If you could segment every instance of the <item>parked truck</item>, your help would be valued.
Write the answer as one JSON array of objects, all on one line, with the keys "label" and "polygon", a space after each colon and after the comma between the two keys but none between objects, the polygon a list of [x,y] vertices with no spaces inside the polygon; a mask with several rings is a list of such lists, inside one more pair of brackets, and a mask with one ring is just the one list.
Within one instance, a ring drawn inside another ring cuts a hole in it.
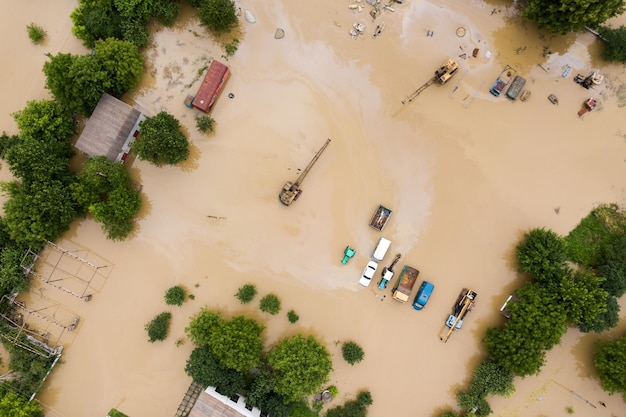
[{"label": "parked truck", "polygon": [[395,300],[402,302],[406,302],[409,298],[411,294],[413,288],[417,280],[420,271],[408,265],[405,265],[392,292],[392,295]]}]

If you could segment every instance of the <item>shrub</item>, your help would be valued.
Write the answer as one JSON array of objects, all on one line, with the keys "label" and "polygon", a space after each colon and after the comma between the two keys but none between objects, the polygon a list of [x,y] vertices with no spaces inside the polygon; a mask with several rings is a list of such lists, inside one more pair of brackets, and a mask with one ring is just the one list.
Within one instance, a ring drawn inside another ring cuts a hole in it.
[{"label": "shrub", "polygon": [[153,320],[146,324],[145,328],[148,333],[149,338],[149,342],[153,343],[156,341],[160,341],[164,340],[167,336],[171,319],[171,313],[167,312],[163,312],[156,316]]},{"label": "shrub", "polygon": [[200,5],[199,16],[202,25],[206,27],[209,30],[217,34],[229,32],[238,22],[235,3],[231,0],[206,0]]},{"label": "shrub", "polygon": [[204,115],[196,118],[196,125],[198,132],[202,133],[213,132],[215,127],[215,121],[212,117],[208,115]]},{"label": "shrub", "polygon": [[180,286],[175,286],[168,289],[165,294],[164,299],[165,297],[166,304],[171,305],[181,306],[184,302],[187,296],[185,289]]},{"label": "shrub", "polygon": [[291,323],[295,323],[299,320],[299,316],[292,310],[290,310],[287,314],[289,322]]},{"label": "shrub", "polygon": [[260,311],[267,312],[273,315],[275,315],[279,312],[281,308],[281,304],[280,300],[276,295],[272,294],[268,294],[260,300]]},{"label": "shrub", "polygon": [[354,365],[354,364],[362,361],[364,357],[364,351],[359,345],[352,341],[346,342],[342,345],[342,353],[343,357],[349,364]]},{"label": "shrub", "polygon": [[127,415],[113,408],[108,413],[107,417],[128,417]]},{"label": "shrub", "polygon": [[33,23],[32,23],[27,26],[27,28],[28,36],[34,44],[39,44],[43,42],[47,34],[45,30],[39,26]]},{"label": "shrub", "polygon": [[328,387],[328,390],[329,392],[332,396],[334,399],[338,394],[338,388],[334,385],[332,385]]},{"label": "shrub", "polygon": [[239,288],[235,296],[242,304],[246,304],[252,301],[252,299],[256,296],[257,292],[256,286],[253,284],[246,284]]}]

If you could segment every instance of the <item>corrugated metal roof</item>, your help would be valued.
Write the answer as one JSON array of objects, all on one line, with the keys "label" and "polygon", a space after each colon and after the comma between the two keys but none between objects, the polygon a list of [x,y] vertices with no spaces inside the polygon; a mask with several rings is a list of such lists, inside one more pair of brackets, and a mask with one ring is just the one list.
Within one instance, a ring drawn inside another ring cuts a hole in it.
[{"label": "corrugated metal roof", "polygon": [[193,101],[193,105],[200,110],[206,113],[210,111],[230,74],[229,68],[225,65],[217,61],[213,60],[206,73],[205,76]]},{"label": "corrugated metal roof", "polygon": [[92,115],[88,120],[84,129],[76,143],[76,148],[91,156],[105,155],[110,161],[115,161],[141,113],[129,105],[121,101],[110,95],[105,93],[101,98]]}]

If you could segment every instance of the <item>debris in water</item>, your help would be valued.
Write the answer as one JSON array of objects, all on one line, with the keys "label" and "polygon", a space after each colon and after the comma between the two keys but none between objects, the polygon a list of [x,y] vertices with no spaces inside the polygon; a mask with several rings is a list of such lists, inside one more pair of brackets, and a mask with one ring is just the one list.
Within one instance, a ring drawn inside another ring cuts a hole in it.
[{"label": "debris in water", "polygon": [[284,38],[285,34],[284,30],[280,28],[278,28],[275,33],[275,39],[280,39]]},{"label": "debris in water", "polygon": [[256,20],[252,13],[248,10],[245,10],[244,15],[246,21],[252,24],[256,22]]}]

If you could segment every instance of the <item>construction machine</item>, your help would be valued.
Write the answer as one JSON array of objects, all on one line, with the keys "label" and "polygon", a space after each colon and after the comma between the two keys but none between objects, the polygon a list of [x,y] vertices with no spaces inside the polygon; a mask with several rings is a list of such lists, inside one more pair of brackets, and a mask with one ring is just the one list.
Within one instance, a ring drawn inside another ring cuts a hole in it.
[{"label": "construction machine", "polygon": [[401,254],[396,254],[394,259],[389,267],[384,267],[382,273],[382,277],[378,284],[378,288],[382,290],[386,288],[387,285],[393,277],[394,273],[393,269],[401,257]]},{"label": "construction machine", "polygon": [[402,104],[407,104],[405,103],[410,102],[414,99],[433,83],[437,82],[440,84],[444,84],[457,72],[458,68],[458,63],[454,59],[450,58],[436,71],[434,77],[429,80],[408,96],[402,101]]},{"label": "construction machine", "polygon": [[464,316],[473,309],[477,293],[470,289],[463,289],[460,294],[457,302],[453,308],[453,314],[449,316],[446,322],[446,326],[450,329],[442,339],[445,344],[455,329],[460,329],[462,325]]},{"label": "construction machine", "polygon": [[322,153],[331,141],[329,138],[326,142],[322,147],[316,154],[311,161],[307,166],[302,172],[295,182],[287,181],[280,192],[279,197],[281,203],[287,206],[291,205],[294,201],[298,199],[303,190],[300,187],[302,182],[314,164],[319,158]]}]

